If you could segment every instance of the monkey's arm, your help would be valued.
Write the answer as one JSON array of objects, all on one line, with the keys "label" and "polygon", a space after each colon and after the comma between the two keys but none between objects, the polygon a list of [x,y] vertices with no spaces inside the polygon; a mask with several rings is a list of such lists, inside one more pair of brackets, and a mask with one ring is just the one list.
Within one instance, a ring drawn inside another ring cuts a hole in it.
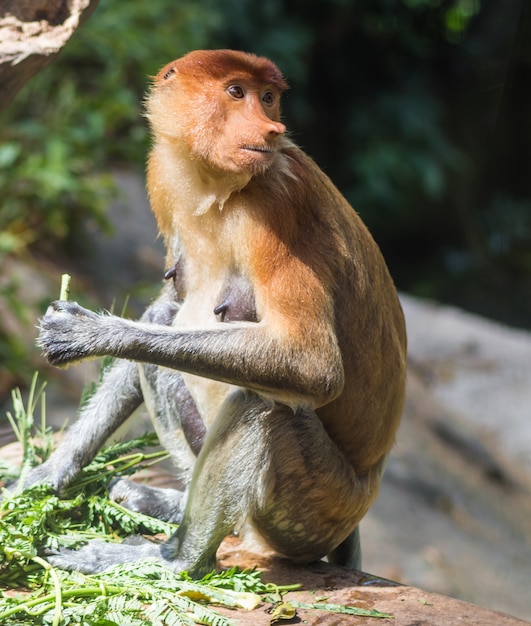
[{"label": "monkey's arm", "polygon": [[50,363],[60,365],[81,360],[88,357],[108,355],[167,367],[267,393],[288,404],[304,402],[316,407],[329,402],[341,392],[344,380],[341,356],[333,331],[324,324],[309,326],[304,333],[274,333],[266,322],[219,324],[219,328],[190,330],[132,321],[112,315],[100,315],[84,309],[76,303],[59,301],[53,304],[41,321],[41,332],[39,342]]},{"label": "monkey's arm", "polygon": [[[99,451],[105,442],[132,414],[143,402],[138,366],[134,362],[116,359],[104,373],[102,379],[95,392],[81,408],[77,420],[68,430],[58,447],[47,461],[30,472],[25,482],[25,486],[43,482],[48,483],[57,491],[67,487],[85,465],[89,463]],[[170,285],[162,290],[160,295],[146,310],[141,318],[144,323],[171,324],[179,306],[174,297],[174,291]]]},{"label": "monkey's arm", "polygon": [[137,364],[127,361],[117,360],[105,371],[102,381],[95,392],[81,409],[78,419],[68,430],[58,447],[47,461],[30,472],[25,483],[25,487],[42,482],[50,484],[58,492],[68,486],[85,465],[93,459],[109,436],[139,407],[143,400],[141,391]]}]

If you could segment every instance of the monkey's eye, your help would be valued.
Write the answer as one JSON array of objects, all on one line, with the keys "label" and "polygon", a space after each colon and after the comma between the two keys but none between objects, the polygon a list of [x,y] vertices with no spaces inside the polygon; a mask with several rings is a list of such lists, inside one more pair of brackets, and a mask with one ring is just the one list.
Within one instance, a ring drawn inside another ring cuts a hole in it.
[{"label": "monkey's eye", "polygon": [[275,96],[273,92],[269,90],[262,95],[262,101],[267,105],[273,105],[275,101]]},{"label": "monkey's eye", "polygon": [[227,91],[231,97],[235,98],[236,99],[240,99],[244,98],[245,94],[244,88],[239,85],[230,85],[227,89]]}]

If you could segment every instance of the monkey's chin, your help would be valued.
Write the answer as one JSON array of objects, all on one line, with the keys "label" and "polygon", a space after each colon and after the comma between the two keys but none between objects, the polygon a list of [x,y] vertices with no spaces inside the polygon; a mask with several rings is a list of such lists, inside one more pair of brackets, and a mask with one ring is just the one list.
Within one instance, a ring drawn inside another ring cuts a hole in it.
[{"label": "monkey's chin", "polygon": [[247,147],[241,147],[240,157],[240,161],[242,168],[250,173],[255,174],[262,173],[270,167],[274,160],[277,152],[273,149],[269,148]]}]

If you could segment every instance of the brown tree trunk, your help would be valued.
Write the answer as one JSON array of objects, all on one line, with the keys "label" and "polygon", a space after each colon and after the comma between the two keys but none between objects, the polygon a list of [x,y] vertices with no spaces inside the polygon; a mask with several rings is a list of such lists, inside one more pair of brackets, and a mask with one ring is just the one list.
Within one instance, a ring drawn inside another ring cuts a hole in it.
[{"label": "brown tree trunk", "polygon": [[0,110],[4,109],[11,101],[16,94],[29,79],[51,62],[66,44],[77,29],[92,12],[97,4],[97,0],[0,0]]}]

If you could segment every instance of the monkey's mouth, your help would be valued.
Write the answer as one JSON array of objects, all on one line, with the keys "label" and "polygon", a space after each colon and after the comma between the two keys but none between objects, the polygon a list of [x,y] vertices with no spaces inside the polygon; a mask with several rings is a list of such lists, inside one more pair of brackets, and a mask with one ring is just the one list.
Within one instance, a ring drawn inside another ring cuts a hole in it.
[{"label": "monkey's mouth", "polygon": [[243,144],[242,149],[255,152],[270,154],[274,152],[273,148],[269,146],[258,146],[248,145],[244,145]]}]

